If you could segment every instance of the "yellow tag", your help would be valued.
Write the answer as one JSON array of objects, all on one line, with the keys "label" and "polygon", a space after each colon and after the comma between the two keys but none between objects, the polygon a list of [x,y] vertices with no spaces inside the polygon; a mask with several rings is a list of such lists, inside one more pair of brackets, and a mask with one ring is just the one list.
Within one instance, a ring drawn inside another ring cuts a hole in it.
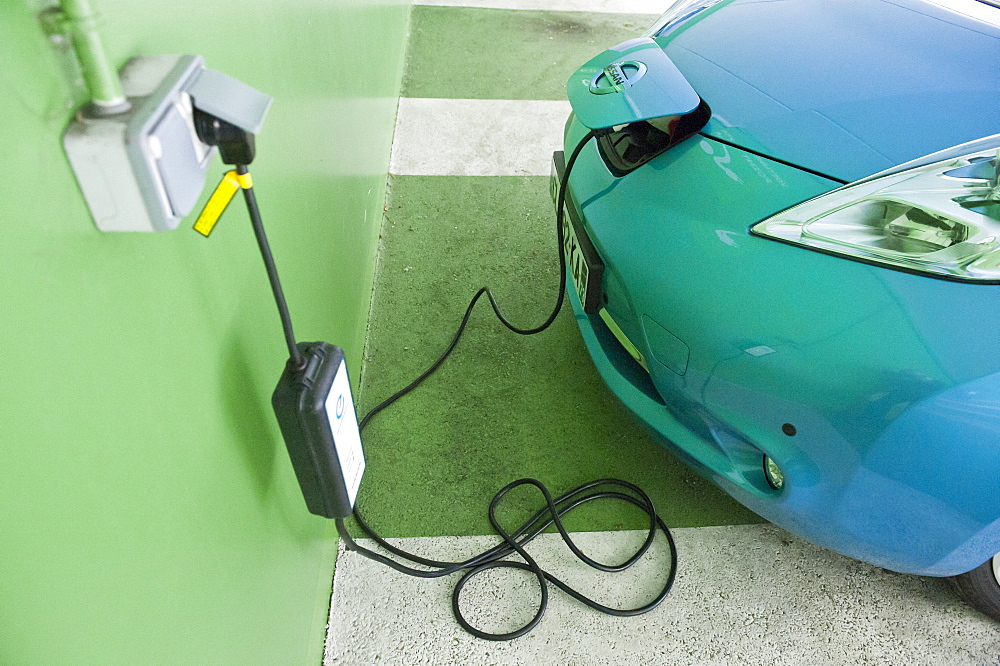
[{"label": "yellow tag", "polygon": [[235,177],[238,181],[240,185],[243,189],[249,189],[253,187],[252,179],[249,172],[245,174],[235,174]]},{"label": "yellow tag", "polygon": [[241,187],[240,176],[234,171],[228,171],[209,199],[194,225],[194,229],[207,238],[210,234],[221,216],[231,201],[236,192]]}]

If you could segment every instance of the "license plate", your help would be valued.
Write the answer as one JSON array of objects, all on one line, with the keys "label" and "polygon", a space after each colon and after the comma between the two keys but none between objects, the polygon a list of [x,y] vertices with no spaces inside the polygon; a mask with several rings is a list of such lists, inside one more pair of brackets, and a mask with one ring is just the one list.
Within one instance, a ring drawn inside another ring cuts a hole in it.
[{"label": "license plate", "polygon": [[[589,314],[597,313],[600,308],[601,287],[604,265],[583,228],[570,212],[571,206],[568,200],[562,221],[563,243],[568,273],[585,312]],[[562,153],[558,152],[553,155],[552,178],[550,184],[555,200],[563,168]]]}]

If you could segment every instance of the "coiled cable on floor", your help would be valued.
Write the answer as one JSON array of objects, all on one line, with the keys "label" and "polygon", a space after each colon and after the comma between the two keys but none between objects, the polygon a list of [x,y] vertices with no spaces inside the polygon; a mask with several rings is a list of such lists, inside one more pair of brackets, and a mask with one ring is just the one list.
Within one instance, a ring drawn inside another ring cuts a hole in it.
[{"label": "coiled cable on floor", "polygon": [[[544,484],[534,479],[526,478],[512,482],[497,492],[489,506],[489,521],[504,542],[462,562],[438,561],[409,553],[389,543],[372,530],[355,505],[353,516],[360,527],[379,546],[397,557],[430,569],[418,569],[356,544],[347,530],[342,518],[335,522],[347,549],[402,573],[423,578],[436,578],[464,571],[452,593],[452,609],[456,620],[464,630],[482,639],[498,641],[509,640],[525,635],[541,621],[547,607],[549,582],[592,609],[615,616],[630,616],[645,613],[658,606],[669,593],[676,575],[677,555],[675,544],[668,528],[657,514],[648,495],[635,485],[622,480],[607,478],[584,484],[554,499]],[[525,545],[554,524],[563,541],[576,557],[590,566],[604,572],[620,572],[630,567],[646,554],[653,542],[658,528],[664,534],[669,548],[669,568],[664,586],[652,600],[636,608],[620,609],[603,605],[581,593],[541,568],[525,549]],[[531,620],[518,629],[504,633],[490,633],[472,626],[461,612],[460,601],[462,590],[471,578],[497,566],[531,571],[538,581],[541,597],[537,611]],[[646,538],[636,552],[622,563],[609,565],[590,558],[572,541],[563,524],[562,517],[578,507],[597,500],[614,500],[633,504],[649,516],[649,526]],[[459,326],[448,347],[421,375],[368,412],[358,425],[361,430],[379,413],[416,388],[438,369],[456,348],[478,301],[486,295],[496,316],[504,326],[519,335],[533,335],[546,330],[555,320],[563,305],[567,281],[563,225],[567,186],[571,170],[583,148],[597,133],[591,129],[573,150],[560,180],[556,206],[556,218],[559,265],[559,285],[556,303],[544,323],[532,328],[519,328],[506,318],[489,287],[480,288],[470,302]],[[524,485],[534,486],[542,495],[546,505],[514,531],[509,533],[497,520],[496,509],[509,492]],[[523,561],[504,559],[517,554]]]},{"label": "coiled cable on floor", "polygon": [[[354,516],[364,532],[383,548],[397,556],[432,569],[424,570],[402,564],[384,555],[358,545],[347,531],[343,519],[336,519],[337,528],[347,549],[408,575],[424,578],[436,578],[464,571],[452,592],[452,609],[456,620],[464,630],[482,639],[498,641],[509,640],[525,635],[541,621],[548,604],[548,582],[591,608],[613,616],[632,616],[647,612],[658,606],[669,593],[675,580],[677,556],[676,548],[668,527],[656,513],[649,497],[637,486],[618,479],[602,479],[584,484],[554,499],[542,482],[527,478],[512,482],[500,490],[489,504],[489,520],[504,542],[462,562],[439,561],[414,555],[394,546],[378,535],[365,523],[356,507]],[[563,541],[576,557],[592,567],[605,572],[620,572],[634,565],[648,551],[654,540],[658,528],[665,535],[669,549],[669,568],[665,584],[652,600],[638,607],[621,609],[604,605],[588,597],[541,568],[523,547],[554,523]],[[541,594],[538,610],[530,621],[518,629],[504,633],[490,633],[475,627],[465,618],[460,608],[460,599],[463,588],[472,577],[495,567],[515,568],[532,572],[538,581]],[[618,564],[604,564],[589,557],[574,543],[563,525],[562,517],[582,504],[603,499],[612,499],[630,503],[647,513],[650,520],[647,535],[641,546],[626,560]],[[508,493],[521,485],[532,485],[541,492],[545,500],[545,506],[513,532],[509,532],[497,521],[496,508]],[[515,553],[525,562],[504,559]]]}]

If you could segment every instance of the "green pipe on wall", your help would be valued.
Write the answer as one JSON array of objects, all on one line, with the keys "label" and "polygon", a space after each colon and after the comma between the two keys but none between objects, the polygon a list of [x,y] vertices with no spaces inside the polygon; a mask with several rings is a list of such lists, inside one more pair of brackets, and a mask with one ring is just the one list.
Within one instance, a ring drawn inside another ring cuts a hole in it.
[{"label": "green pipe on wall", "polygon": [[116,71],[109,65],[97,28],[96,15],[92,9],[89,0],[61,0],[60,4],[71,36],[74,49],[81,66],[83,77],[93,104],[92,110],[99,115],[109,115],[127,110],[129,106]]}]

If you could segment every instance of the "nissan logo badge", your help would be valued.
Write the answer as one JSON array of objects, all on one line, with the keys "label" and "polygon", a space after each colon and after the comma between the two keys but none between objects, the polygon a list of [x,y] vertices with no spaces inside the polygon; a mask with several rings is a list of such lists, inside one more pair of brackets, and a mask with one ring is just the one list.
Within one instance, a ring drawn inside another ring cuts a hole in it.
[{"label": "nissan logo badge", "polygon": [[620,61],[608,65],[591,80],[589,87],[590,92],[594,94],[604,94],[621,92],[626,88],[635,84],[646,72],[646,64],[636,61]]}]

